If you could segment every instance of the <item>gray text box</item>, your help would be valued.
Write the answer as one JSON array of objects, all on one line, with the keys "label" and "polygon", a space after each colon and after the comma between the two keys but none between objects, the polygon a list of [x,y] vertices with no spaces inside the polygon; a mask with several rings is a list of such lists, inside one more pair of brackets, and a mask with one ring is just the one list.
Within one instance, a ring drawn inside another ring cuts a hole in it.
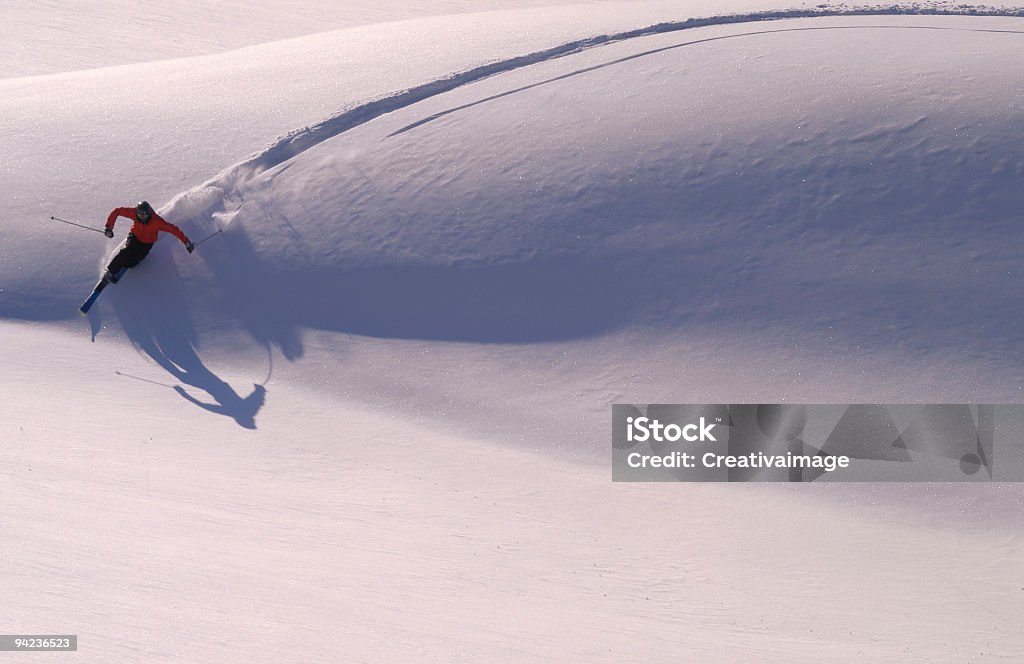
[{"label": "gray text box", "polygon": [[77,651],[77,635],[49,635],[30,634],[26,635],[0,635],[0,651]]}]

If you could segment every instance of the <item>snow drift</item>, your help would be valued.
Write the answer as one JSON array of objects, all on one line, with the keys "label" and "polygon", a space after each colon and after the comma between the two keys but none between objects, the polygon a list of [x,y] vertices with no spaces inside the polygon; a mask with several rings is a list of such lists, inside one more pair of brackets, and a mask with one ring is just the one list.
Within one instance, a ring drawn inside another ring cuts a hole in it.
[{"label": "snow drift", "polygon": [[530,342],[584,337],[632,326],[713,329],[745,327],[755,335],[793,332],[836,340],[836,347],[872,345],[1011,356],[1018,343],[1018,256],[1022,240],[1016,218],[1024,196],[1015,184],[1024,174],[1015,139],[1024,129],[1011,92],[1024,77],[1011,57],[1024,35],[995,26],[919,18],[825,19],[642,37],[472,83],[347,128],[265,171],[250,163],[168,205],[167,215],[206,230],[226,223],[229,233],[206,253],[217,309],[234,311],[260,339],[286,324],[377,336],[485,342]]}]

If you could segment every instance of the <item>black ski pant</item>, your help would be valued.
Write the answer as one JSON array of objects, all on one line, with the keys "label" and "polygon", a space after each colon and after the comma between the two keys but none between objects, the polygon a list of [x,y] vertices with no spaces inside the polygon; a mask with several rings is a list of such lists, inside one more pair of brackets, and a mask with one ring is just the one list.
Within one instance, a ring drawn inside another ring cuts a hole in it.
[{"label": "black ski pant", "polygon": [[116,275],[123,268],[131,268],[135,266],[147,256],[153,245],[139,241],[134,235],[129,234],[127,240],[122,248],[113,258],[107,268],[111,274]]}]

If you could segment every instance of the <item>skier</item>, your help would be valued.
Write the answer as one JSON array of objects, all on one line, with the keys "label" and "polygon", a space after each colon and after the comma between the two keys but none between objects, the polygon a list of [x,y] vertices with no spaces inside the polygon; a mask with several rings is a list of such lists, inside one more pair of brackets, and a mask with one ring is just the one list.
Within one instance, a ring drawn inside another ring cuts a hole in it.
[{"label": "skier", "polygon": [[91,294],[78,310],[83,314],[87,314],[107,285],[117,283],[126,270],[137,265],[148,255],[160,232],[168,232],[178,238],[184,245],[190,255],[196,247],[177,226],[168,222],[155,213],[148,202],[142,201],[135,208],[125,207],[115,208],[108,217],[105,227],[104,234],[109,238],[113,238],[113,227],[118,217],[126,217],[134,221],[123,247],[113,258]]},{"label": "skier", "polygon": [[193,253],[194,245],[180,229],[156,214],[148,202],[142,201],[135,207],[117,207],[110,213],[106,222],[104,234],[109,238],[113,237],[113,228],[118,217],[124,217],[134,220],[132,226],[122,249],[112,259],[103,277],[108,283],[117,283],[124,271],[137,265],[148,255],[160,232],[167,232],[178,238],[184,245],[189,254]]}]

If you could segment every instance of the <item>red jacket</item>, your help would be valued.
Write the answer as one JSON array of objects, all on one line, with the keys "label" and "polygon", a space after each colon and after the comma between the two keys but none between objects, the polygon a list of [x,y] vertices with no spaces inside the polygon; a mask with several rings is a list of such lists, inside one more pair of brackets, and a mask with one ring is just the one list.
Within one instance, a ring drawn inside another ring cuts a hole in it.
[{"label": "red jacket", "polygon": [[188,237],[176,226],[168,222],[154,212],[147,223],[141,223],[137,220],[136,209],[132,207],[120,207],[114,209],[108,217],[105,228],[113,229],[117,217],[125,217],[134,221],[130,231],[139,241],[148,244],[152,244],[156,242],[159,232],[165,232],[170,233],[179,239],[184,244],[190,243]]}]

